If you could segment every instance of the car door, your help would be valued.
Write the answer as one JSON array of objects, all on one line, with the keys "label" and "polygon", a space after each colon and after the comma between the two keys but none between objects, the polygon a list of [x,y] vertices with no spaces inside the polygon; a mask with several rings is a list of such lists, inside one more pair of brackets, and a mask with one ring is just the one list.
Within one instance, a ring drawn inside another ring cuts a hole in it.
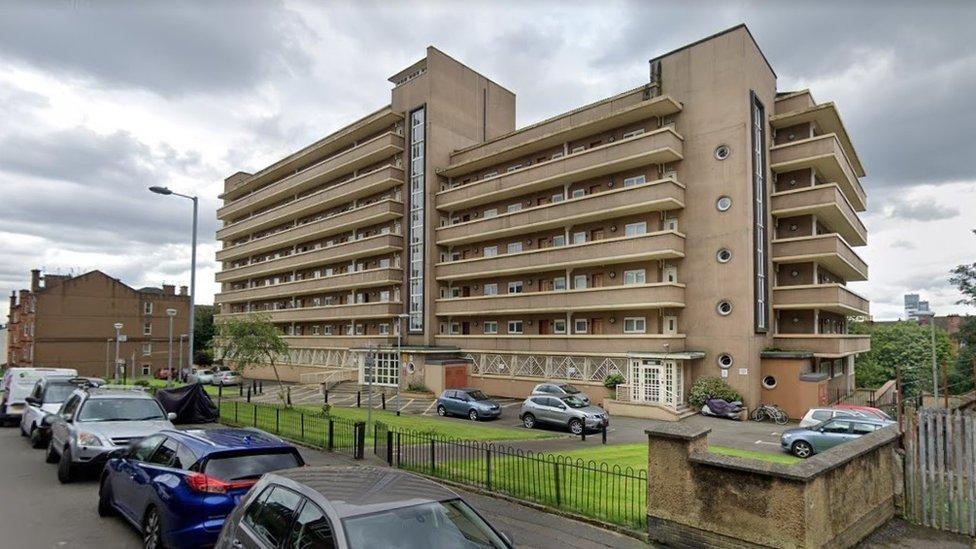
[{"label": "car door", "polygon": [[51,444],[59,452],[64,448],[67,443],[69,436],[68,430],[69,426],[68,423],[72,421],[82,399],[81,395],[75,394],[68,399],[58,412],[58,416],[51,425]]},{"label": "car door", "polygon": [[292,523],[297,515],[303,498],[297,493],[278,485],[273,485],[266,488],[267,495],[262,494],[245,512],[236,533],[235,545],[248,549],[262,549],[280,547],[288,538]]},{"label": "car door", "polygon": [[33,400],[35,400],[36,404],[29,402],[25,400],[26,404],[22,420],[22,425],[26,433],[29,434],[31,429],[39,424],[44,413],[41,407],[43,403],[44,384],[41,382],[37,382],[29,397]]},{"label": "car door", "polygon": [[117,471],[113,476],[111,488],[116,505],[133,520],[141,523],[145,494],[143,489],[148,482],[148,474],[142,466],[144,462],[148,461],[165,439],[165,435],[158,434],[146,437],[133,445],[126,454],[117,464]]},{"label": "car door", "polygon": [[841,418],[835,418],[823,424],[819,430],[819,435],[816,439],[818,443],[814,444],[816,452],[822,452],[855,437],[851,434],[851,421]]},{"label": "car door", "polygon": [[561,399],[554,397],[549,397],[552,421],[557,424],[563,425],[567,424],[569,420],[568,407]]},{"label": "car door", "polygon": [[292,525],[285,547],[292,548],[334,549],[335,545],[334,530],[333,526],[325,514],[317,505],[306,499],[303,503],[301,509]]},{"label": "car door", "polygon": [[455,392],[455,397],[454,401],[455,405],[455,413],[459,415],[467,415],[469,408],[469,402],[471,399],[469,395],[464,391],[459,390]]},{"label": "car door", "polygon": [[[178,469],[173,468],[177,454],[180,450],[180,443],[166,436],[146,461],[135,461],[130,464],[136,473],[131,476],[131,500],[137,516],[143,516],[145,510],[150,503],[161,504],[165,507],[168,494],[164,494],[159,498],[155,498],[157,489],[167,491],[167,485],[174,486],[178,480],[175,476]],[[168,475],[171,482],[153,482],[161,479]],[[167,509],[163,509],[164,514]]]}]

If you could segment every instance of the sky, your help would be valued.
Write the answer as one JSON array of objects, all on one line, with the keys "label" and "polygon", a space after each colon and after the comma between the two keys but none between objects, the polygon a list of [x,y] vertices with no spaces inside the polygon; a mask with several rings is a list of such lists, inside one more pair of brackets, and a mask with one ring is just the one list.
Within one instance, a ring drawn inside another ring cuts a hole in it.
[{"label": "sky", "polygon": [[[778,90],[810,88],[816,100],[836,102],[866,170],[868,246],[856,250],[870,264],[870,280],[850,287],[870,299],[874,319],[898,319],[906,292],[919,292],[939,314],[976,312],[955,302],[962,297],[947,280],[952,266],[976,261],[976,142],[971,135],[976,123],[976,49],[972,45],[976,2],[850,2],[584,2],[502,1],[428,2],[134,1],[0,2],[0,293],[26,287],[32,267],[63,274],[99,269],[133,286],[189,283],[191,201],[152,194],[146,188],[157,184],[200,197],[197,303],[212,303],[214,292],[216,211],[224,177],[240,170],[253,172],[390,102],[388,77],[423,57],[425,47],[432,44],[516,93],[519,127],[647,82],[648,59],[742,22],[747,24],[778,74]],[[0,300],[0,320],[6,316],[7,299]]]}]

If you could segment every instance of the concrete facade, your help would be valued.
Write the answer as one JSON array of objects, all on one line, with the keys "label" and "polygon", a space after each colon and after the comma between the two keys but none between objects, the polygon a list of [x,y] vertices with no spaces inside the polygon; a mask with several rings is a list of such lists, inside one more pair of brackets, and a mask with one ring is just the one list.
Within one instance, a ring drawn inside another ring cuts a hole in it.
[{"label": "concrete facade", "polygon": [[[523,397],[535,382],[550,379],[583,384],[613,411],[679,418],[691,383],[700,376],[724,377],[753,408],[778,388],[793,394],[802,377],[841,360],[846,373],[852,373],[854,355],[869,349],[868,338],[847,334],[848,317],[869,315],[869,303],[845,287],[848,281],[867,278],[867,266],[851,247],[866,245],[866,231],[857,214],[866,208],[861,164],[833,103],[816,103],[808,90],[778,92],[775,74],[745,26],[738,26],[652,60],[646,84],[517,130],[514,94],[436,49],[394,77],[390,105],[255,174],[238,173],[228,178],[218,218],[222,221],[217,319],[262,311],[281,327],[293,348],[289,362],[303,368],[353,368],[362,363],[362,350],[374,346],[389,354],[400,322],[413,365],[467,361],[468,383],[502,396]],[[763,351],[806,352],[810,359],[778,373],[772,388],[763,385]],[[627,383],[604,396],[601,382],[611,373],[623,376]],[[448,382],[424,369],[429,389],[438,390]]]},{"label": "concrete facade", "polygon": [[120,332],[127,340],[119,343],[119,359],[125,361],[129,376],[151,374],[168,365],[169,320],[167,309],[177,310],[173,325],[173,366],[179,367],[179,334],[185,334],[190,300],[184,286],[177,294],[175,286],[165,285],[160,288],[134,289],[97,270],[77,276],[42,274],[40,270],[33,270],[31,280],[31,287],[11,295],[10,304],[7,360],[10,366],[27,367],[68,367],[77,369],[81,375],[104,377],[114,375],[115,346],[116,332],[113,324],[120,322],[124,325]]}]

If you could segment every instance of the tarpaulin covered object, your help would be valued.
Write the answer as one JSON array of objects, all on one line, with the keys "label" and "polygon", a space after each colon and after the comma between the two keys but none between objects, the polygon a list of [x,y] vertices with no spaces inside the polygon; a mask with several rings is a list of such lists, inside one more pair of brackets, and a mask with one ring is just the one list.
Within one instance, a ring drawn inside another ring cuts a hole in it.
[{"label": "tarpaulin covered object", "polygon": [[197,383],[175,388],[158,390],[154,396],[157,401],[167,413],[172,412],[178,414],[173,423],[188,424],[207,423],[216,421],[218,417],[218,410],[202,385]]}]

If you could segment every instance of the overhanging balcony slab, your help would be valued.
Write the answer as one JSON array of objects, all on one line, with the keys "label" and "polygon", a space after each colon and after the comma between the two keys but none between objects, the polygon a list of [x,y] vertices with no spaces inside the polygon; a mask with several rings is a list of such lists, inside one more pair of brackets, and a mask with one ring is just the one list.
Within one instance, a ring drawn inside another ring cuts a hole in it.
[{"label": "overhanging balcony slab", "polygon": [[857,211],[864,211],[866,207],[866,195],[839,140],[835,134],[827,134],[770,147],[771,163],[770,167],[774,173],[781,173],[804,169],[813,169],[825,180],[837,183]]},{"label": "overhanging balcony slab", "polygon": [[806,215],[815,215],[834,231],[842,235],[845,240],[853,246],[864,246],[867,242],[867,230],[858,215],[837,184],[830,184],[811,186],[772,194],[771,207],[771,214],[778,218]]}]

